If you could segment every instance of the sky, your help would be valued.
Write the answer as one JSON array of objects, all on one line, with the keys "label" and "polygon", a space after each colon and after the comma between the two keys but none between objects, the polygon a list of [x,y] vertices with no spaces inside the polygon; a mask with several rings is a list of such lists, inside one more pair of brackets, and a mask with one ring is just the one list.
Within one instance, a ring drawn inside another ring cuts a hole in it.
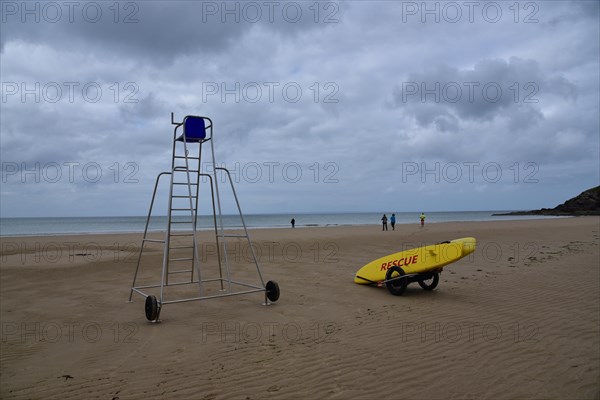
[{"label": "sky", "polygon": [[[214,122],[213,139],[217,164],[230,168],[244,213],[459,211],[480,210],[524,210],[553,207],[600,183],[600,62],[599,3],[595,1],[424,2],[402,1],[250,1],[149,1],[41,2],[1,1],[0,65],[1,69],[0,155],[2,167],[0,217],[122,216],[146,214],[157,174],[170,169],[173,132],[171,112],[178,123],[187,115],[207,116]],[[166,210],[167,181],[159,186],[157,210]],[[224,212],[232,211],[231,193],[221,184]],[[206,156],[201,169],[206,172],[213,170]]]}]

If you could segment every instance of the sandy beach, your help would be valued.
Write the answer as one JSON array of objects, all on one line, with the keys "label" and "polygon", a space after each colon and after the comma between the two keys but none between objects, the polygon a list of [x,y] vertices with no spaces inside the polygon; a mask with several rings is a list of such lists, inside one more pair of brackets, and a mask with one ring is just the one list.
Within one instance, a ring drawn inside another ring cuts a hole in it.
[{"label": "sandy beach", "polygon": [[[146,399],[151,398],[248,399],[598,399],[600,395],[600,217],[581,217],[543,220],[447,223],[397,226],[395,231],[382,232],[379,225],[366,226],[251,230],[264,278],[279,282],[282,297],[271,306],[264,306],[262,293],[164,306],[158,325],[145,320],[143,296],[127,302],[142,234],[1,238],[1,399]],[[354,273],[365,263],[389,253],[471,235],[479,240],[475,254],[445,268],[436,291],[429,292],[411,284],[403,297],[392,296],[386,289],[353,284]],[[230,244],[233,271],[244,279],[257,278],[245,243]],[[142,280],[159,282],[162,255],[160,247],[155,246],[144,254]],[[217,275],[214,239],[210,232],[200,232],[203,267],[208,277]]]}]

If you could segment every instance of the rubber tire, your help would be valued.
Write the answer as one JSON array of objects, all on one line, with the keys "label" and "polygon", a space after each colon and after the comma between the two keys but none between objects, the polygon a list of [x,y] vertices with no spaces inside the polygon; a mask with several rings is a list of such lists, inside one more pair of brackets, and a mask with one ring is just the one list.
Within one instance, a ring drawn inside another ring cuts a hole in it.
[{"label": "rubber tire", "polygon": [[279,299],[280,295],[280,291],[279,286],[276,281],[268,281],[265,288],[266,290],[266,295],[269,301],[275,302]]},{"label": "rubber tire", "polygon": [[152,295],[150,295],[146,297],[145,306],[145,312],[146,318],[150,321],[154,321],[158,318],[158,314],[159,310],[158,303],[156,297]]},{"label": "rubber tire", "polygon": [[[387,281],[386,286],[389,292],[393,295],[397,296],[401,296],[404,292],[408,284],[407,278],[403,278],[392,281],[389,280],[398,276],[404,276],[405,274],[402,268],[396,266],[392,266],[394,267],[389,268],[386,274],[385,280]],[[395,273],[399,275],[392,276]]]},{"label": "rubber tire", "polygon": [[439,282],[439,272],[435,271],[432,273],[433,277],[432,275],[433,282],[432,280],[431,284],[426,284],[424,280],[419,280],[418,283],[421,287],[422,289],[430,291],[436,288]]}]

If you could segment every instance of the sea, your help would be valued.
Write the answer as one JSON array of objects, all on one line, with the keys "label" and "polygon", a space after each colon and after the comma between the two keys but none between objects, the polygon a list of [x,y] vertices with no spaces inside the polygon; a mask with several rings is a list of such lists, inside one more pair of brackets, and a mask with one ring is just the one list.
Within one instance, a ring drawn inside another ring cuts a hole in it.
[{"label": "sea", "polygon": [[[147,216],[127,216],[125,217],[86,217],[0,218],[0,236],[44,236],[74,234],[135,233],[144,232]],[[261,229],[291,227],[291,217],[295,218],[297,228],[308,227],[317,227],[363,225],[376,225],[381,224],[382,212],[349,212],[345,213],[252,214],[244,215],[244,222],[248,228]],[[509,212],[505,210],[492,211],[430,212],[426,214],[426,224],[447,222],[513,220],[541,219],[546,218],[560,218],[545,216],[494,216],[493,214]],[[419,212],[400,212],[396,214],[396,224],[419,224]],[[167,221],[167,216],[152,216],[147,231],[166,231]],[[214,229],[214,220],[212,215],[200,215],[197,221],[197,230],[209,230]],[[223,224],[225,228],[237,229],[243,226],[239,215],[223,215]],[[173,225],[183,230],[190,225],[182,223]],[[185,217],[175,217],[173,221],[183,221]],[[388,218],[392,215],[386,214]]]}]

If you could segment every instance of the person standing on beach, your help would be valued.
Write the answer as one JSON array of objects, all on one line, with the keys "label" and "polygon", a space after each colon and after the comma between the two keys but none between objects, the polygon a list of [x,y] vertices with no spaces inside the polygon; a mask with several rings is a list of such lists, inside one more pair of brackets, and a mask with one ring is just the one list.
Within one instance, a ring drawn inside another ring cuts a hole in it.
[{"label": "person standing on beach", "polygon": [[382,227],[382,231],[383,230],[387,231],[388,229],[387,224],[387,220],[388,220],[386,215],[384,214],[381,220],[383,225]]},{"label": "person standing on beach", "polygon": [[295,219],[293,218],[292,217],[291,222],[292,228],[296,227],[295,226]]},{"label": "person standing on beach", "polygon": [[426,217],[424,213],[422,212],[420,216],[421,226],[422,227],[424,226],[425,220]]},{"label": "person standing on beach", "polygon": [[396,219],[395,214],[392,214],[391,219],[390,217],[390,221],[392,229],[393,230],[395,230],[395,225]]}]

